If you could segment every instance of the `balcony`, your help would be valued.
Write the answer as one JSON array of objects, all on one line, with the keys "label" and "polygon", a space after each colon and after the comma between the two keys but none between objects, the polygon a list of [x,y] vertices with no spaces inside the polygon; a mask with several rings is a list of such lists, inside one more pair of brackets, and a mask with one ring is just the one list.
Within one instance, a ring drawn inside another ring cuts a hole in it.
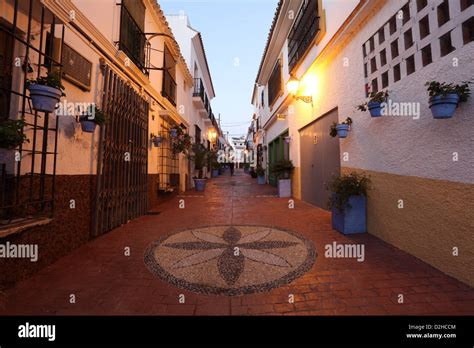
[{"label": "balcony", "polygon": [[177,85],[175,81],[171,75],[167,70],[163,70],[163,79],[162,96],[166,98],[175,106],[176,106],[176,87]]},{"label": "balcony", "polygon": [[207,98],[202,80],[199,78],[194,78],[194,83],[193,100],[193,104],[199,109],[205,109],[205,99]]}]

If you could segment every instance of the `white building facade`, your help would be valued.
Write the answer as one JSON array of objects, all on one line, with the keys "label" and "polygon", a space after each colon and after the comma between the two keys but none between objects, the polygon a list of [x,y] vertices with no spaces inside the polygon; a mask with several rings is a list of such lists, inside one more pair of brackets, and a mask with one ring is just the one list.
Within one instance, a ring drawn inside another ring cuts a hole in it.
[{"label": "white building facade", "polygon": [[[472,80],[474,68],[473,22],[474,8],[469,1],[418,0],[392,1],[280,1],[262,61],[252,98],[261,126],[257,133],[263,135],[267,168],[273,161],[283,158],[291,159],[296,168],[292,178],[293,195],[324,209],[329,194],[324,187],[333,175],[354,171],[370,175],[373,183],[368,205],[368,232],[470,285],[474,285],[474,238],[472,234],[473,209],[464,209],[474,189],[474,159],[470,153],[474,147],[472,110],[473,98],[460,105],[452,119],[438,120],[431,115],[425,83],[433,80],[457,84]],[[366,101],[367,91],[389,90],[391,105],[406,103],[413,106],[408,114],[371,118],[368,112],[357,111],[356,106]],[[343,122],[348,116],[354,120],[347,139],[330,138],[329,133],[330,124]],[[291,76],[300,81],[297,98],[289,93],[286,85]]]}]

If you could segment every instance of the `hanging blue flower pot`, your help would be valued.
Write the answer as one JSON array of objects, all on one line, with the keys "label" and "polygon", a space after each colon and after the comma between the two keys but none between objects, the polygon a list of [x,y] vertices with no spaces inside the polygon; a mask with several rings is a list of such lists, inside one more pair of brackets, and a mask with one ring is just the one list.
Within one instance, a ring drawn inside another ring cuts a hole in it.
[{"label": "hanging blue flower pot", "polygon": [[382,114],[382,109],[381,104],[383,103],[379,102],[371,101],[372,102],[368,102],[367,106],[371,116],[374,117],[380,117]]},{"label": "hanging blue flower pot", "polygon": [[367,198],[366,196],[350,196],[347,204],[343,211],[341,211],[336,207],[332,207],[332,228],[344,234],[350,234],[365,233],[367,229],[366,224]]},{"label": "hanging blue flower pot", "polygon": [[81,124],[81,128],[83,132],[90,133],[94,133],[97,124],[92,120],[90,120],[89,121],[88,116],[80,116],[79,120]]},{"label": "hanging blue flower pot", "polygon": [[61,90],[56,88],[44,85],[38,84],[31,84],[28,88],[29,90],[33,108],[37,111],[48,112],[54,112],[56,105],[60,100],[62,94]]},{"label": "hanging blue flower pot", "polygon": [[162,137],[160,136],[155,136],[154,138],[153,136],[152,142],[155,147],[159,147],[161,145],[162,141]]},{"label": "hanging blue flower pot", "polygon": [[435,119],[446,119],[452,117],[459,103],[460,98],[458,94],[448,94],[444,96],[434,96],[430,98],[430,107],[432,114]]},{"label": "hanging blue flower pot", "polygon": [[345,124],[340,124],[336,126],[336,130],[339,137],[340,138],[346,138],[348,134],[349,129],[349,125]]},{"label": "hanging blue flower pot", "polygon": [[175,128],[171,129],[170,130],[170,134],[171,138],[176,138],[178,133],[178,130]]}]

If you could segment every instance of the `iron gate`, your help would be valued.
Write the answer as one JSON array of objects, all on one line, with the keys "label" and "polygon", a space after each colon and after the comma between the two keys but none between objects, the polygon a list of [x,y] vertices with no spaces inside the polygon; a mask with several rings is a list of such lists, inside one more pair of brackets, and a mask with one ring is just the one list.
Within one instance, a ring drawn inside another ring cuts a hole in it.
[{"label": "iron gate", "polygon": [[146,213],[147,209],[147,179],[148,125],[148,102],[134,90],[132,86],[122,79],[107,66],[104,66],[104,90],[102,108],[108,118],[105,126],[101,127],[98,166],[96,202],[95,210],[96,216],[93,230],[95,236],[103,234],[125,223]]}]

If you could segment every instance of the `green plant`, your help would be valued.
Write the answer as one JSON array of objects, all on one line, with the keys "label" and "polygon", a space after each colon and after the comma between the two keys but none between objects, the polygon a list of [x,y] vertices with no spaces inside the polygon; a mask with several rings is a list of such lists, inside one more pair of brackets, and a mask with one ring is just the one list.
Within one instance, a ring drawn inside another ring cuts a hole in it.
[{"label": "green plant", "polygon": [[203,169],[206,165],[209,157],[209,151],[200,143],[193,143],[191,149],[192,147],[192,154],[189,155],[190,159],[195,162],[194,163],[196,170],[198,170],[198,179],[202,179],[203,177]]},{"label": "green plant", "polygon": [[371,181],[369,177],[362,174],[352,172],[348,174],[335,177],[332,182],[327,185],[327,189],[333,193],[329,200],[329,208],[336,208],[340,211],[343,212],[346,207],[352,208],[348,202],[350,196],[367,196],[367,193],[371,185]]},{"label": "green plant", "polygon": [[26,124],[23,120],[7,120],[0,123],[0,148],[9,149],[13,149],[19,146],[25,142],[29,142],[29,140],[23,132],[23,128],[24,128]]},{"label": "green plant", "polygon": [[294,170],[294,166],[291,160],[280,160],[276,162],[271,166],[270,170],[278,179],[282,178],[283,179],[288,179],[293,171]]},{"label": "green plant", "polygon": [[218,160],[218,155],[217,151],[210,151],[209,155],[210,157],[211,163],[211,167],[213,170],[217,170],[221,168],[221,165]]},{"label": "green plant", "polygon": [[[102,125],[107,122],[108,118],[106,114],[94,104],[93,106],[91,105],[88,109],[83,115],[83,116],[87,117],[87,119],[94,122],[98,125]],[[91,118],[93,114],[93,118],[88,119],[90,116]],[[92,107],[94,111],[92,112]]]},{"label": "green plant", "polygon": [[364,112],[368,110],[368,103],[372,102],[376,102],[381,103],[386,102],[389,95],[388,91],[381,91],[377,92],[371,92],[369,95],[369,99],[363,104],[357,106],[356,108],[361,111],[365,111]]},{"label": "green plant", "polygon": [[259,166],[257,166],[256,172],[257,176],[260,176],[261,177],[265,175],[265,169],[263,167]]},{"label": "green plant", "polygon": [[[328,134],[332,137],[336,137],[337,135],[337,131],[336,127],[339,125],[335,122],[334,121],[330,128],[330,133]],[[345,121],[340,124],[345,124],[350,126],[353,122],[351,118],[349,116]]]},{"label": "green plant", "polygon": [[427,90],[430,97],[439,96],[445,96],[449,94],[458,94],[460,98],[458,102],[466,102],[470,95],[470,91],[469,84],[472,82],[464,82],[460,85],[454,85],[451,83],[444,83],[446,82],[441,83],[436,81],[429,81],[424,85],[428,87]]},{"label": "green plant", "polygon": [[28,88],[31,84],[36,84],[48,86],[54,88],[61,90],[61,94],[63,97],[67,95],[63,92],[65,88],[62,84],[60,74],[56,72],[50,72],[44,77],[39,77],[35,80],[27,80],[26,84]]},{"label": "green plant", "polygon": [[187,154],[192,144],[191,140],[192,140],[190,135],[184,132],[183,128],[181,127],[176,127],[177,134],[175,138],[171,138],[172,146],[172,150],[174,154],[183,153],[183,154]]}]

